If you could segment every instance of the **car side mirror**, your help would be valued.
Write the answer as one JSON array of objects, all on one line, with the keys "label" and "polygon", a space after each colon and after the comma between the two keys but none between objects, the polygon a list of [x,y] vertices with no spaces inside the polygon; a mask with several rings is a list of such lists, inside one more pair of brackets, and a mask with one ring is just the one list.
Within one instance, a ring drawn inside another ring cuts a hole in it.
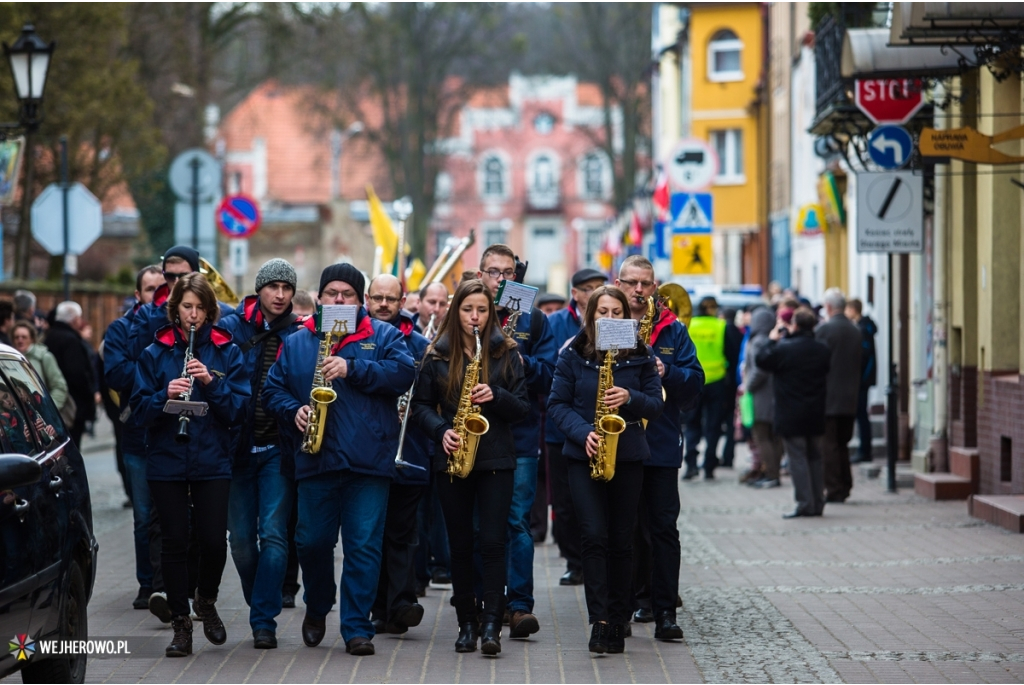
[{"label": "car side mirror", "polygon": [[42,468],[37,461],[27,456],[18,454],[2,454],[0,458],[0,491],[33,484],[39,481],[42,475]]}]

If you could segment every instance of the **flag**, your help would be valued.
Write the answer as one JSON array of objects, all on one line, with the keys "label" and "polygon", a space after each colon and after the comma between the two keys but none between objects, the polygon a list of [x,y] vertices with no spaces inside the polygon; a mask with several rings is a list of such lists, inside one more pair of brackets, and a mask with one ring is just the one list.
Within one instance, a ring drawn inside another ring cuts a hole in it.
[{"label": "flag", "polygon": [[374,239],[376,246],[381,249],[381,256],[378,268],[373,276],[383,273],[397,274],[395,268],[398,237],[395,229],[386,210],[371,185],[368,184],[366,190],[368,200],[370,221]]},{"label": "flag", "polygon": [[449,293],[454,293],[460,283],[463,271],[464,270],[462,257],[460,257],[453,266],[445,277],[441,281],[446,287]]},{"label": "flag", "polygon": [[406,291],[409,292],[419,290],[422,284],[423,277],[427,274],[427,270],[423,262],[419,258],[414,258],[405,273],[406,279]]},{"label": "flag", "polygon": [[626,240],[626,244],[638,247],[642,245],[642,229],[638,215],[634,210],[625,236]]},{"label": "flag", "polygon": [[656,219],[664,221],[668,214],[670,203],[670,194],[668,177],[666,173],[662,170],[659,174],[653,193],[653,202],[657,210],[656,215]]}]

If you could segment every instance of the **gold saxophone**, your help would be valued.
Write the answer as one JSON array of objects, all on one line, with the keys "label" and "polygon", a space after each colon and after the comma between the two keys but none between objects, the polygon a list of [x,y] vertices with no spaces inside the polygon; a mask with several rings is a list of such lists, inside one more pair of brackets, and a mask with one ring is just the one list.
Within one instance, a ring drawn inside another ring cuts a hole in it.
[{"label": "gold saxophone", "polygon": [[478,384],[481,360],[481,346],[479,329],[475,326],[473,330],[476,340],[476,352],[474,358],[467,365],[457,411],[453,423],[453,428],[460,438],[459,447],[447,458],[446,474],[466,479],[474,467],[476,454],[481,436],[489,430],[489,422],[481,414],[481,406],[472,404],[471,399],[472,390]]},{"label": "gold saxophone", "polygon": [[308,454],[316,454],[320,451],[324,435],[327,417],[328,406],[337,399],[337,393],[324,378],[323,367],[326,360],[330,355],[330,350],[336,341],[348,333],[346,321],[335,321],[333,328],[327,333],[319,348],[314,377],[309,400],[310,411],[307,426],[303,436],[301,451]]},{"label": "gold saxophone", "polygon": [[651,343],[656,305],[654,296],[647,299],[647,309],[645,314],[639,323],[638,330],[638,338],[648,347]]},{"label": "gold saxophone", "polygon": [[609,481],[614,477],[615,471],[618,436],[626,429],[626,422],[617,413],[616,409],[608,407],[604,399],[605,392],[614,385],[612,367],[615,355],[614,350],[608,350],[600,369],[595,410],[594,428],[598,436],[598,446],[597,451],[590,461],[592,480]]}]

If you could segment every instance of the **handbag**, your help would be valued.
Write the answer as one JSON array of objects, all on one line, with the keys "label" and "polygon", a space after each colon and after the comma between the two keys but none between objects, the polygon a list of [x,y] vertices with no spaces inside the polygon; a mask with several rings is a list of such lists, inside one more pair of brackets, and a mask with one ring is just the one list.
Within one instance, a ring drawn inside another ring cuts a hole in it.
[{"label": "handbag", "polygon": [[753,426],[755,418],[754,417],[754,403],[752,394],[748,392],[744,392],[740,399],[740,408],[741,422],[744,427],[749,428]]},{"label": "handbag", "polygon": [[66,426],[70,429],[74,424],[77,411],[77,405],[69,393],[63,406],[59,409],[59,413]]}]

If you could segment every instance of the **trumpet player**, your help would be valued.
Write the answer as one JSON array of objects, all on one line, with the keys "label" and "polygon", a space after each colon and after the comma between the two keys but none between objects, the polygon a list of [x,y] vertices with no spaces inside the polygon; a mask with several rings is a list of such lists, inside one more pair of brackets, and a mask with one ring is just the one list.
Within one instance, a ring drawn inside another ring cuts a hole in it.
[{"label": "trumpet player", "polygon": [[[680,543],[677,525],[680,508],[678,488],[678,471],[682,464],[683,454],[680,438],[684,424],[684,413],[696,405],[704,385],[704,373],[686,328],[668,308],[656,308],[652,314],[650,345],[665,394],[664,410],[658,419],[647,424],[646,439],[652,457],[645,464],[637,533],[634,548],[634,587],[638,606],[633,616],[634,621],[645,622],[655,621],[655,638],[663,640],[681,639],[684,635],[676,623],[676,601],[680,568]],[[628,293],[630,304],[628,315],[640,322],[647,316],[650,298],[658,299],[658,288],[652,264],[642,256],[629,256],[621,266],[616,284]]]},{"label": "trumpet player", "polygon": [[255,281],[255,294],[245,297],[233,313],[223,319],[222,326],[231,333],[243,356],[244,369],[253,395],[246,408],[246,419],[237,435],[233,455],[233,466],[228,523],[231,555],[240,578],[244,598],[250,608],[249,617],[255,649],[276,649],[276,618],[282,610],[282,587],[288,559],[288,520],[291,512],[293,461],[283,459],[277,422],[265,409],[260,395],[270,369],[280,352],[285,339],[297,331],[300,324],[291,307],[297,281],[295,269],[285,260],[277,258],[266,262],[258,270]]},{"label": "trumpet player", "polygon": [[[369,618],[379,578],[385,514],[400,430],[396,400],[413,384],[415,369],[399,330],[371,318],[363,307],[365,279],[351,264],[335,264],[323,269],[318,294],[322,305],[346,304],[359,306],[355,329],[328,348],[320,365],[321,342],[314,319],[307,320],[303,329],[285,339],[280,356],[271,368],[262,395],[263,406],[278,420],[281,442],[294,459],[298,498],[296,545],[304,580],[306,612],[301,628],[303,643],[315,648],[326,635],[326,616],[338,595],[334,567],[334,551],[341,530],[344,556],[339,601],[340,629],[348,653],[358,656],[374,655],[374,628]],[[309,424],[311,391],[315,375],[336,392],[336,401],[322,406],[316,415],[324,421],[320,448],[309,453],[298,449]]]},{"label": "trumpet player", "polygon": [[[450,315],[445,317],[436,337],[426,352],[412,401],[412,420],[442,448],[435,450],[433,469],[450,542],[453,593],[451,602],[455,608],[460,631],[455,646],[457,652],[474,652],[479,639],[482,653],[490,655],[500,653],[500,636],[505,603],[507,525],[517,467],[515,446],[511,425],[525,418],[530,410],[523,367],[514,342],[503,333],[498,321],[491,292],[481,280],[470,279],[460,284],[452,301]],[[455,428],[466,412],[479,412],[486,422],[470,464],[448,463],[463,455],[463,440],[472,441],[466,430],[462,436]],[[478,547],[482,562],[482,608],[478,613],[478,598],[474,592],[473,547]],[[474,532],[474,513],[478,513],[478,526]]]},{"label": "trumpet player", "polygon": [[449,307],[449,294],[446,286],[442,283],[435,282],[423,286],[420,291],[420,302],[419,309],[414,318],[418,331],[430,339],[436,332]]},{"label": "trumpet player", "polygon": [[[417,543],[418,507],[429,481],[430,452],[427,437],[408,418],[410,397],[403,397],[399,402],[406,401],[405,414],[406,430],[399,457],[413,466],[396,469],[395,477],[390,484],[384,528],[383,553],[378,585],[371,618],[377,633],[401,634],[421,623],[425,608],[417,602],[414,569],[414,556]],[[385,274],[375,277],[369,285],[367,307],[371,317],[395,327],[402,335],[408,353],[419,367],[430,341],[414,330],[413,322],[403,309],[405,298],[400,281],[394,276]]]},{"label": "trumpet player", "polygon": [[[560,355],[548,401],[548,414],[566,438],[564,453],[567,458],[569,485],[581,533],[584,588],[592,631],[588,649],[596,653],[622,653],[631,608],[632,540],[644,475],[644,462],[651,457],[641,420],[655,421],[663,409],[662,390],[655,360],[648,348],[638,341],[636,347],[617,351],[610,362],[613,385],[605,389],[602,398],[598,398],[601,370],[607,354],[597,349],[595,321],[604,318],[623,319],[629,315],[630,303],[619,288],[603,286],[591,293],[581,331]],[[618,440],[613,477],[607,480],[593,478],[591,461],[597,457],[601,438],[594,428],[598,399],[626,422]]]},{"label": "trumpet player", "polygon": [[[209,642],[219,645],[226,641],[226,631],[215,607],[227,553],[226,531],[231,474],[231,429],[243,421],[252,391],[245,375],[241,353],[226,330],[214,325],[220,313],[213,289],[202,274],[194,273],[178,278],[165,306],[169,323],[157,331],[154,342],[139,357],[130,404],[134,419],[146,429],[147,477],[150,495],[160,519],[162,536],[161,565],[174,634],[165,654],[178,658],[192,653],[192,624],[189,613],[187,553],[190,533],[190,504],[194,509],[199,548],[198,584],[193,607]],[[208,403],[206,416],[194,416],[187,422],[188,442],[179,442],[180,417],[163,412],[167,401],[178,399]]]}]

